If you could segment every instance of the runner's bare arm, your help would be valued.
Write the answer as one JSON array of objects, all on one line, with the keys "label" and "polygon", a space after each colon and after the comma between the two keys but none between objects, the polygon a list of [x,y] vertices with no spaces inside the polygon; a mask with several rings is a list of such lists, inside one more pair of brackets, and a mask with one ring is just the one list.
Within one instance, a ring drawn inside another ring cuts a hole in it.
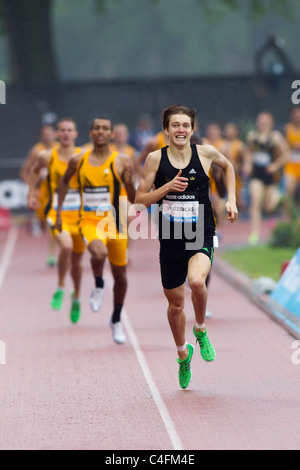
[{"label": "runner's bare arm", "polygon": [[39,192],[39,187],[41,180],[40,174],[42,169],[48,167],[51,154],[51,151],[47,150],[43,150],[38,154],[36,156],[29,174],[27,180],[28,187],[27,204],[29,209],[36,210],[39,206],[38,200]]},{"label": "runner's bare arm", "polygon": [[119,175],[121,179],[124,184],[127,194],[128,200],[133,204],[135,196],[134,173],[134,163],[133,158],[125,154],[119,154],[116,160],[116,168]]},{"label": "runner's bare arm", "polygon": [[180,176],[183,171],[179,170],[175,178],[159,188],[152,190],[158,168],[160,163],[161,151],[159,150],[149,154],[146,160],[144,167],[142,178],[137,189],[135,200],[135,204],[140,204],[146,207],[148,207],[156,203],[170,191],[184,192],[188,184],[188,179]]},{"label": "runner's bare arm", "polygon": [[63,230],[62,229],[61,209],[66,195],[68,191],[69,183],[72,177],[76,172],[79,161],[83,153],[80,154],[73,156],[69,162],[67,169],[60,181],[57,189],[58,195],[58,203],[57,207],[56,216],[55,228],[59,231]]},{"label": "runner's bare arm", "polygon": [[233,166],[231,162],[221,153],[213,146],[205,146],[204,154],[204,158],[214,164],[221,168],[225,177],[225,182],[227,193],[227,201],[225,205],[228,216],[228,221],[232,222],[236,221],[238,217],[238,212],[236,204],[236,191],[235,174]]},{"label": "runner's bare arm", "polygon": [[22,166],[20,172],[20,178],[26,183],[28,183],[28,179],[30,174],[30,170],[34,162],[37,157],[38,153],[35,148],[35,145],[28,153],[26,157],[25,161]]},{"label": "runner's bare arm", "polygon": [[289,148],[287,142],[283,136],[280,132],[274,131],[275,153],[275,159],[272,163],[271,162],[265,170],[269,173],[275,173],[279,170],[287,163],[289,155]]}]

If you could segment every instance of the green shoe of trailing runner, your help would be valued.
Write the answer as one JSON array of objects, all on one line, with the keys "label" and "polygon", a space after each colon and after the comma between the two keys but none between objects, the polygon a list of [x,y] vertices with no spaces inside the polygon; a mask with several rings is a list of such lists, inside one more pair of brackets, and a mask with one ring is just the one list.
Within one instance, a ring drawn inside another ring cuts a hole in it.
[{"label": "green shoe of trailing runner", "polygon": [[70,319],[72,323],[76,323],[78,322],[80,318],[81,312],[80,300],[74,300],[74,296],[72,292],[71,296],[72,304],[70,314]]},{"label": "green shoe of trailing runner", "polygon": [[200,351],[202,358],[206,361],[212,361],[216,358],[216,353],[214,348],[210,342],[207,335],[207,330],[203,331],[199,330],[201,331],[196,332],[195,327],[194,325],[193,330],[193,332],[198,342],[200,347]]},{"label": "green shoe of trailing runner", "polygon": [[52,255],[49,255],[47,258],[47,265],[50,267],[55,267],[57,263],[56,257]]},{"label": "green shoe of trailing runner", "polygon": [[62,307],[64,296],[64,290],[62,289],[57,289],[54,294],[51,301],[51,307],[55,310],[60,310]]},{"label": "green shoe of trailing runner", "polygon": [[185,360],[181,360],[177,357],[177,361],[179,364],[179,383],[181,388],[184,389],[189,385],[192,375],[191,368],[190,370],[190,365],[194,350],[194,346],[188,343],[187,342],[188,356]]}]

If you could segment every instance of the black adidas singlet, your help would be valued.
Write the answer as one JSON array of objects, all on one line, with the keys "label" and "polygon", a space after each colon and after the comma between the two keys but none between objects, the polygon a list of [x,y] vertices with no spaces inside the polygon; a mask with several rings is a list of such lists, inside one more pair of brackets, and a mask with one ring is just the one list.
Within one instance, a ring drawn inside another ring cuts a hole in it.
[{"label": "black adidas singlet", "polygon": [[[175,240],[175,239],[192,240],[190,233],[195,234],[199,223],[204,232],[204,238],[213,236],[215,232],[215,223],[211,203],[209,196],[209,178],[203,168],[198,154],[196,144],[191,144],[192,154],[191,159],[186,168],[182,169],[182,177],[188,178],[188,188],[183,192],[171,192],[167,194],[158,202],[159,208],[159,239],[162,240],[166,239]],[[160,187],[170,181],[177,175],[179,170],[171,165],[167,152],[168,146],[161,148],[161,159],[154,183],[156,188]]]},{"label": "black adidas singlet", "polygon": [[275,146],[273,141],[271,137],[264,143],[259,141],[257,137],[253,141],[253,148],[254,146],[252,161],[253,161],[252,178],[260,180],[267,185],[274,184],[277,175],[271,174],[266,171],[267,166],[273,162],[275,158]]}]

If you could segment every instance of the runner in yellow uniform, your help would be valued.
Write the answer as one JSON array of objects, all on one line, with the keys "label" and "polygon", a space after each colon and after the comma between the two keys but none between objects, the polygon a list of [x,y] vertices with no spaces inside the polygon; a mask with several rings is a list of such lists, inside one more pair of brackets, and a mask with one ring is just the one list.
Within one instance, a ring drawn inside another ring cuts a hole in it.
[{"label": "runner in yellow uniform", "polygon": [[[223,182],[223,178],[222,173],[219,168],[214,165],[212,165],[209,176],[210,176],[210,191],[217,223],[219,235],[221,233],[222,227],[222,223],[225,219],[225,204],[226,200],[225,187]],[[225,139],[223,138],[221,129],[219,124],[213,122],[208,124],[206,128],[206,132],[205,143],[214,146],[220,153],[225,154]]]},{"label": "runner in yellow uniform", "polygon": [[290,122],[286,125],[285,130],[285,137],[289,146],[289,153],[288,160],[285,166],[284,171],[286,191],[291,198],[295,197],[296,190],[297,190],[300,184],[300,106],[295,106],[297,107],[292,108],[290,115]]},{"label": "runner in yellow uniform", "polygon": [[[132,158],[134,163],[137,156],[137,152],[135,148],[129,144],[130,135],[127,124],[119,123],[113,125],[113,138],[110,144],[110,150],[113,152],[124,153],[128,155]],[[127,199],[122,199],[122,201],[126,201],[125,207],[122,207],[123,212],[125,217],[127,217],[127,221],[128,225],[131,222],[132,218],[129,213],[129,211],[131,204]],[[122,185],[120,196],[127,196],[125,188],[123,184]],[[128,244],[127,251],[128,261],[129,263],[130,256],[129,249],[131,241],[132,240],[128,239]]]},{"label": "runner in yellow uniform", "polygon": [[[21,179],[28,185],[31,177],[32,170],[41,151],[46,150],[50,150],[58,145],[56,138],[56,129],[51,125],[42,125],[39,133],[40,139],[29,151],[20,172]],[[47,177],[48,173],[46,168],[41,170],[39,181],[37,181],[37,194],[39,206],[35,211],[34,217],[32,221],[32,234],[35,236],[39,236],[41,232],[47,229],[46,224],[46,213],[48,206],[50,197]],[[47,260],[48,266],[55,266],[56,262],[55,251],[55,245],[52,236],[49,241],[49,246]]]},{"label": "runner in yellow uniform", "polygon": [[236,189],[237,205],[241,211],[241,209],[246,210],[246,203],[242,196],[243,182],[244,184],[243,173],[243,169],[245,161],[246,155],[246,147],[243,141],[239,137],[239,131],[238,126],[234,123],[230,122],[225,125],[224,131],[225,143],[223,147],[223,152],[233,165],[235,171],[236,181]]},{"label": "runner in yellow uniform", "polygon": [[92,311],[96,312],[100,310],[102,304],[104,289],[103,269],[107,256],[110,262],[114,281],[114,310],[110,322],[113,332],[113,338],[115,342],[123,344],[126,340],[121,321],[121,313],[127,289],[127,276],[126,272],[127,258],[127,227],[125,222],[122,218],[123,214],[119,209],[119,198],[122,184],[124,183],[128,198],[133,203],[135,192],[133,180],[133,165],[132,158],[125,154],[110,151],[110,145],[112,133],[112,124],[110,120],[105,118],[97,118],[91,123],[90,136],[93,142],[93,149],[72,158],[65,174],[61,181],[59,188],[57,219],[56,227],[60,230],[61,226],[60,210],[72,177],[76,174],[80,185],[81,197],[80,230],[88,250],[91,255],[91,265],[95,283],[90,299],[90,304]]},{"label": "runner in yellow uniform", "polygon": [[82,272],[81,262],[83,254],[85,250],[85,245],[79,231],[79,222],[80,200],[79,186],[76,178],[73,178],[61,212],[62,222],[62,231],[58,232],[54,227],[56,221],[57,201],[57,190],[59,183],[67,168],[69,161],[73,155],[77,154],[82,150],[78,147],[75,147],[75,141],[77,137],[77,131],[75,122],[70,118],[63,118],[57,123],[57,128],[59,143],[59,147],[47,152],[42,152],[35,170],[36,172],[42,167],[48,167],[51,206],[47,216],[47,223],[51,230],[52,234],[59,244],[60,249],[58,265],[58,285],[51,301],[51,305],[53,309],[58,310],[62,308],[65,290],[65,280],[67,272],[70,271],[74,287],[74,291],[72,294],[72,304],[70,314],[70,319],[74,324],[80,319],[80,292]]}]

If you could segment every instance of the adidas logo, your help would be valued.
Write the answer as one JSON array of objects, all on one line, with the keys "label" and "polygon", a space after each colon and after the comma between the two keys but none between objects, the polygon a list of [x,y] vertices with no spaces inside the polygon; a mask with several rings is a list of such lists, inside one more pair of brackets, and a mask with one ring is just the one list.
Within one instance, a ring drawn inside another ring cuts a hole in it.
[{"label": "adidas logo", "polygon": [[196,174],[196,171],[193,169],[192,168],[189,172],[189,174]]}]

